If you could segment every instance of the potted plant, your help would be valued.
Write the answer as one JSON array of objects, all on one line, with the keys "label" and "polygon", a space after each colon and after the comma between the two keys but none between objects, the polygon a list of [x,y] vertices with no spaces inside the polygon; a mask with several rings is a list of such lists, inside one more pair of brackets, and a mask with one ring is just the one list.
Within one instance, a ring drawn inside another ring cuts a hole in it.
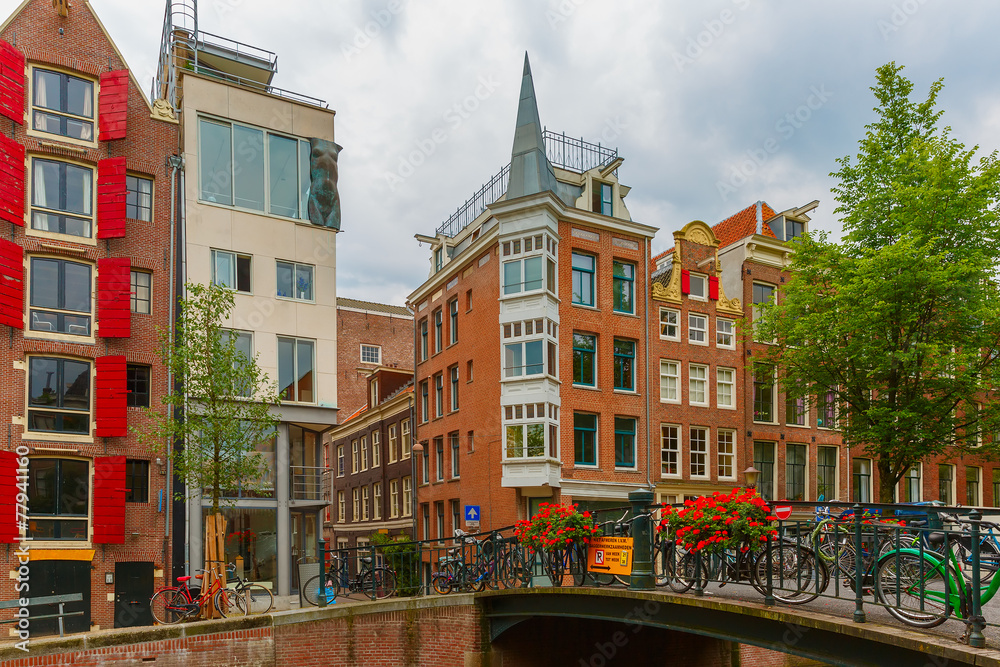
[{"label": "potted plant", "polygon": [[778,519],[771,514],[766,502],[752,489],[737,488],[730,493],[718,492],[692,500],[686,500],[683,508],[664,507],[658,530],[667,530],[682,547],[690,552],[720,553],[730,549],[738,549],[745,552],[758,550],[766,544],[768,538],[776,538],[778,534],[772,523]]},{"label": "potted plant", "polygon": [[554,586],[560,586],[564,575],[569,571],[579,575],[581,581],[586,567],[586,546],[592,538],[601,535],[600,529],[594,525],[589,511],[579,512],[576,504],[540,503],[538,512],[528,520],[516,521],[514,532],[520,543],[531,550],[540,557]]}]

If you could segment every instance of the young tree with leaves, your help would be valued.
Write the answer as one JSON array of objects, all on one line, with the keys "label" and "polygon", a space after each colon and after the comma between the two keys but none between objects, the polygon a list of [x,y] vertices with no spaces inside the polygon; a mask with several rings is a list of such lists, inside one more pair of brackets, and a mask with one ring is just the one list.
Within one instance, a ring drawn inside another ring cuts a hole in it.
[{"label": "young tree with leaves", "polygon": [[782,288],[778,304],[763,305],[761,318],[753,325],[756,340],[775,340],[765,356],[778,367],[786,391],[794,398],[833,393],[841,410],[839,427],[848,446],[863,448],[874,459],[879,475],[878,500],[889,503],[900,480],[910,468],[932,456],[962,453],[980,445],[980,453],[1000,451],[994,436],[998,425],[997,389],[1000,372],[1000,296],[997,289],[996,261],[1000,250],[998,215],[1000,172],[996,152],[977,159],[978,146],[969,149],[938,124],[942,113],[935,106],[943,82],[935,81],[925,102],[910,101],[913,84],[901,75],[902,67],[890,63],[878,69],[874,88],[877,116],[860,141],[858,156],[840,158],[834,190],[844,231],[841,243],[831,243],[825,234],[795,240],[790,282]]}]

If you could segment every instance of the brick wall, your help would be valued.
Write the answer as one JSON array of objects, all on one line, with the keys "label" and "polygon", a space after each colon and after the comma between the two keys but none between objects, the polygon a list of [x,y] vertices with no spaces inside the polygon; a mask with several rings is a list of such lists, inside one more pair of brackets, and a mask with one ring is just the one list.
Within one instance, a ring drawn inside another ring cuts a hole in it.
[{"label": "brick wall", "polygon": [[366,377],[378,365],[361,362],[360,349],[362,344],[381,346],[381,365],[402,368],[413,368],[413,320],[401,316],[374,311],[360,312],[356,310],[337,307],[337,332],[338,406],[343,419],[366,403],[367,386]]}]

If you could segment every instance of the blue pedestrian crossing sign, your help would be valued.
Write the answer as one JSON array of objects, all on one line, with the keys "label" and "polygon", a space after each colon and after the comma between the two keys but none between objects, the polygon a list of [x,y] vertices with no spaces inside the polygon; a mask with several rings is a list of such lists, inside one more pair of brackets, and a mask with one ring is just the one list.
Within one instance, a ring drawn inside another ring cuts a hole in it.
[{"label": "blue pedestrian crossing sign", "polygon": [[465,505],[465,511],[464,516],[466,525],[470,527],[479,527],[480,519],[481,514],[479,505]]}]

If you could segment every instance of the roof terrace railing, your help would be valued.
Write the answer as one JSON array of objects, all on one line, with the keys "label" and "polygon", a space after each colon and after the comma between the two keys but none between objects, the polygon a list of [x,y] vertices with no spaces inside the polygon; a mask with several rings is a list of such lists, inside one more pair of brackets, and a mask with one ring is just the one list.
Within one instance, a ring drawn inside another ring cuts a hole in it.
[{"label": "roof terrace railing", "polygon": [[[617,148],[610,148],[575,138],[545,130],[543,136],[547,157],[553,166],[580,173],[611,164],[618,156]],[[437,229],[437,233],[449,237],[454,237],[486,210],[488,206],[497,201],[506,192],[509,179],[510,163],[508,163],[470,198],[462,205],[441,225]]]}]

